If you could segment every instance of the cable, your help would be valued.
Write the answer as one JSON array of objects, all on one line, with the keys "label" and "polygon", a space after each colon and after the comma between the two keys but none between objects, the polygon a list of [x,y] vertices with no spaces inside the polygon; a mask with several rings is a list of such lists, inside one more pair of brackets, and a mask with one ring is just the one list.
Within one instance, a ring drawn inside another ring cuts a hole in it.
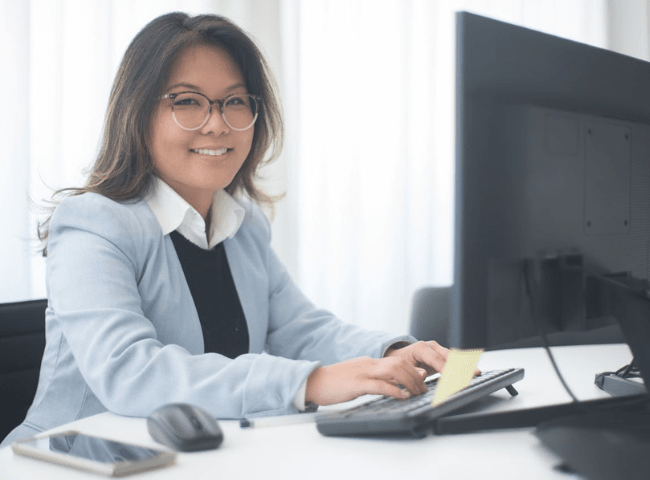
[{"label": "cable", "polygon": [[622,378],[641,378],[640,371],[636,365],[634,357],[631,362],[631,363],[621,368],[615,372],[615,376],[616,375]]},{"label": "cable", "polygon": [[529,264],[533,260],[524,260],[524,279],[526,291],[529,300],[530,312],[532,318],[540,335],[544,347],[555,371],[564,388],[572,399],[575,404],[580,403],[567,384],[558,368],[551,350],[546,336],[540,323],[536,313],[536,304],[534,291],[537,291],[537,285],[531,285],[532,281],[534,284],[534,277]]}]

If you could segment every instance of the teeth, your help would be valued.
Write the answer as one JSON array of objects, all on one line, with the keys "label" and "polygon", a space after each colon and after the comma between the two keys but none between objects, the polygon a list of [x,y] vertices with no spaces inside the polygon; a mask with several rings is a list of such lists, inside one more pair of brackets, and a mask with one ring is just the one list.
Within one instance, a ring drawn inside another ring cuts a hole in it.
[{"label": "teeth", "polygon": [[216,150],[202,149],[192,149],[193,152],[204,155],[208,155],[219,156],[224,154],[227,153],[228,149],[227,148],[223,148],[223,149]]}]

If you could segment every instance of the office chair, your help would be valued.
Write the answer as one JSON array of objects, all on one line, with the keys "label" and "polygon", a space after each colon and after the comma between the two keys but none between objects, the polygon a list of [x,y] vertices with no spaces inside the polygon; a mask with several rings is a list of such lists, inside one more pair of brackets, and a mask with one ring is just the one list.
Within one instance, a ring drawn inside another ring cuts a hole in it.
[{"label": "office chair", "polygon": [[4,439],[9,432],[23,421],[35,395],[45,343],[45,310],[47,306],[47,299],[0,304],[0,404],[2,408],[0,415],[0,440]]},{"label": "office chair", "polygon": [[410,334],[419,340],[435,340],[442,345],[449,346],[449,319],[451,286],[440,286],[438,287],[424,287],[416,291],[413,296],[411,317],[410,322]]}]

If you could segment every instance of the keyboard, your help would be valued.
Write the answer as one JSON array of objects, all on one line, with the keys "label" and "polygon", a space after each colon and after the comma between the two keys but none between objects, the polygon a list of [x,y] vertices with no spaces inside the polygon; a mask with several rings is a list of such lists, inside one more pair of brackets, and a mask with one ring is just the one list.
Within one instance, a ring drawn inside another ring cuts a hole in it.
[{"label": "keyboard", "polygon": [[478,400],[505,387],[511,395],[518,395],[512,384],[524,378],[524,368],[512,368],[510,369],[489,371],[473,378],[467,387],[449,397],[444,401],[434,406],[432,404],[439,377],[433,378],[426,381],[428,392],[405,399],[389,397],[381,397],[355,407],[339,411],[325,411],[317,413],[316,418],[317,429],[322,435],[331,436],[405,435],[422,437],[431,432],[436,419]]}]

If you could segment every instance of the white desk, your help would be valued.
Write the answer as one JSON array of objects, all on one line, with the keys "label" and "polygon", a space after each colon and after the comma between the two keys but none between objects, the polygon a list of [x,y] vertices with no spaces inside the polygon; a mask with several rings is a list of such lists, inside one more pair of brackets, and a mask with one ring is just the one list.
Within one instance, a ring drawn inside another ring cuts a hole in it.
[{"label": "white desk", "polygon": [[[413,477],[427,479],[461,479],[472,478],[519,479],[524,477],[528,480],[556,478],[566,480],[573,477],[552,469],[559,461],[541,445],[530,429],[506,430],[481,433],[443,436],[429,436],[423,439],[335,438],[321,436],[313,423],[241,430],[236,421],[220,421],[226,437],[220,449],[204,452],[179,454],[176,466],[135,475],[131,478],[182,479],[305,479],[373,479]],[[524,380],[515,384],[520,395],[511,398],[504,389],[482,403],[484,408],[496,411],[570,402],[570,398],[562,388],[543,348],[485,352],[478,366],[484,370],[509,367],[523,367],[527,371]],[[554,347],[556,361],[568,384],[578,398],[583,400],[608,396],[594,385],[594,374],[614,370],[630,362],[632,356],[627,345]],[[144,419],[121,417],[107,413],[69,424],[56,430],[72,429],[149,446],[158,445],[149,437]],[[27,479],[83,479],[101,477],[35,460],[14,455],[9,447],[0,450],[0,480]]]}]

